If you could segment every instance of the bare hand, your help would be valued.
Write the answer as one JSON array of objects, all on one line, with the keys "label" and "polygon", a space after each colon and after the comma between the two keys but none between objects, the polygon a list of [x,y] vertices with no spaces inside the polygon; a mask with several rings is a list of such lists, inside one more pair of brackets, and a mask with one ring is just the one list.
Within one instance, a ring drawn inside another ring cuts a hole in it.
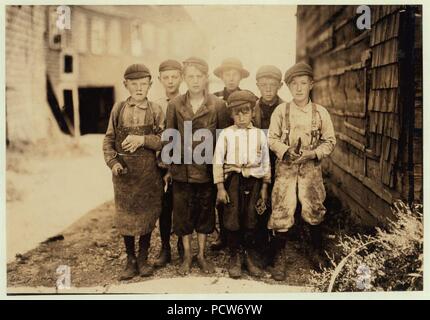
[{"label": "bare hand", "polygon": [[265,188],[263,187],[260,192],[260,198],[265,202],[263,203],[267,204],[269,199],[269,194],[267,188]]},{"label": "bare hand", "polygon": [[124,140],[121,145],[124,151],[128,152],[133,153],[140,147],[143,146],[145,139],[145,137],[144,136],[134,135],[128,135]]},{"label": "bare hand", "polygon": [[293,147],[291,147],[285,152],[283,160],[289,160],[294,161],[300,158],[301,155],[296,153],[295,153],[294,149],[296,149]]},{"label": "bare hand", "polygon": [[170,172],[167,172],[163,177],[164,184],[166,185],[170,185],[172,182],[172,176]]},{"label": "bare hand", "polygon": [[216,204],[220,204],[221,203],[226,204],[230,203],[230,200],[228,194],[225,189],[223,190],[218,190],[217,195]]},{"label": "bare hand", "polygon": [[111,169],[114,176],[118,176],[124,173],[125,173],[124,170],[123,166],[119,163],[117,163],[111,168],[113,169]]},{"label": "bare hand", "polygon": [[304,151],[303,149],[302,154],[298,159],[293,162],[296,164],[300,164],[305,162],[316,158],[316,156],[315,151],[305,150]]}]

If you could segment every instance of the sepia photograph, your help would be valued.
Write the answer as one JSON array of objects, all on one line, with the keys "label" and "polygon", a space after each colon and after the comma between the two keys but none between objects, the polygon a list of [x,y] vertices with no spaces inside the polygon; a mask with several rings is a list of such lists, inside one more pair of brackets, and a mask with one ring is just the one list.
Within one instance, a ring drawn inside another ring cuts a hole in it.
[{"label": "sepia photograph", "polygon": [[74,4],[4,5],[4,130],[5,170],[4,219],[6,294],[10,297],[38,295],[97,294],[212,294],[320,294],[334,292],[365,294],[371,292],[420,292],[424,291],[423,58],[423,5],[233,4],[120,4],[114,5]]}]

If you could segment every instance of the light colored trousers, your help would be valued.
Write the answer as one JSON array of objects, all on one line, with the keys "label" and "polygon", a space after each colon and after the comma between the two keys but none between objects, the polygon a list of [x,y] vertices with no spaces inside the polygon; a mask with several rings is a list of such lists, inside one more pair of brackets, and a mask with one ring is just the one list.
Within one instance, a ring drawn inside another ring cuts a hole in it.
[{"label": "light colored trousers", "polygon": [[268,223],[268,228],[280,232],[286,232],[294,225],[294,214],[296,209],[298,197],[302,207],[301,215],[306,222],[312,225],[318,225],[323,221],[326,210],[323,204],[326,194],[323,182],[321,166],[320,161],[314,160],[310,160],[302,164],[293,164],[288,162],[277,160],[275,173],[276,177],[272,193],[272,213]]}]

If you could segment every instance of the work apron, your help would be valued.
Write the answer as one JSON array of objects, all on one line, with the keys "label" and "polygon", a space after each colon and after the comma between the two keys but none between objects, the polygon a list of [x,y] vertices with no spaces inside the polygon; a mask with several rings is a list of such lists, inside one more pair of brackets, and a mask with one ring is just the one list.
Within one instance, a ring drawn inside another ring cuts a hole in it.
[{"label": "work apron", "polygon": [[[134,127],[123,126],[121,123],[122,115],[121,111],[119,124],[116,130],[116,134],[115,147],[118,153],[117,157],[127,173],[117,176],[113,175],[113,181],[116,207],[115,224],[119,233],[123,235],[137,236],[146,234],[152,231],[161,212],[162,198],[163,190],[161,177],[157,164],[155,151],[141,147],[131,154],[126,152],[122,149],[121,144],[129,134],[140,135],[153,134],[153,124]],[[149,117],[151,112],[149,108],[146,114]]]}]

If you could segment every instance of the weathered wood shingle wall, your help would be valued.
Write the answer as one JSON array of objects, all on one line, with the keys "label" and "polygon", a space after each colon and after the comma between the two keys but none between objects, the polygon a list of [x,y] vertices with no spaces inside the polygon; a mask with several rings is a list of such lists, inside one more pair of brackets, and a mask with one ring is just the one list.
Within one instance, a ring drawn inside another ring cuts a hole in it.
[{"label": "weathered wood shingle wall", "polygon": [[314,101],[323,105],[329,110],[335,127],[338,143],[330,159],[325,165],[328,176],[329,186],[357,216],[367,223],[373,224],[384,221],[390,214],[389,206],[396,197],[409,201],[422,199],[422,141],[421,46],[421,8],[408,6],[371,6],[371,30],[360,30],[357,26],[357,6],[298,6],[297,21],[298,38],[297,43],[297,60],[305,60],[313,66],[315,74],[315,84],[312,95]]}]

